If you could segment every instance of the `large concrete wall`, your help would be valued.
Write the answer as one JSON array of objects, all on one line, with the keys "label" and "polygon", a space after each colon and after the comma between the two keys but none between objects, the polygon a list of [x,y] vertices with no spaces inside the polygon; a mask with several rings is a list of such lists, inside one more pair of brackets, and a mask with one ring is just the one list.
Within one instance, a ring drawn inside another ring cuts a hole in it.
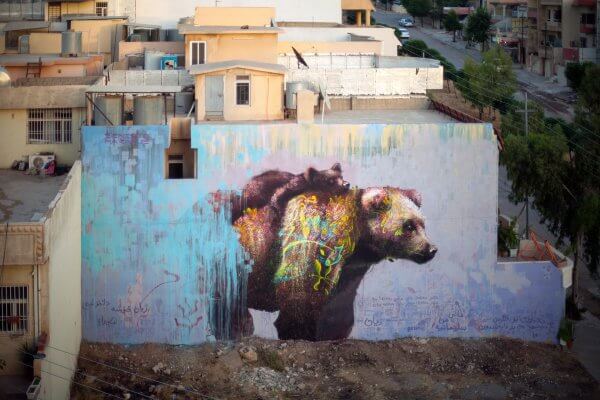
[{"label": "large concrete wall", "polygon": [[44,223],[45,246],[49,260],[48,265],[48,312],[47,316],[49,324],[48,335],[49,335],[48,346],[45,352],[46,356],[42,363],[41,399],[70,399],[70,381],[76,368],[82,332],[81,311],[81,161],[76,161],[63,187],[59,192],[48,213],[47,219]]},{"label": "large concrete wall", "polygon": [[[341,23],[341,0],[329,0],[325,2],[316,0],[295,1],[283,0],[222,0],[217,4],[221,7],[276,7],[276,20],[281,21],[306,22],[328,22]],[[180,18],[194,15],[195,7],[214,7],[216,4],[214,0],[180,0],[172,2],[167,2],[155,0],[137,0],[135,8],[135,20],[140,23],[159,24],[166,28],[175,28]]]},{"label": "large concrete wall", "polygon": [[[555,341],[564,301],[561,274],[549,263],[497,263],[497,144],[491,126],[475,124],[371,125],[202,125],[193,127],[191,146],[197,150],[197,179],[164,180],[164,153],[169,141],[168,127],[85,127],[84,134],[82,193],[83,259],[83,305],[84,336],[87,340],[127,343],[154,342],[192,344],[234,335],[244,319],[246,305],[252,305],[253,331],[256,335],[318,339],[346,337],[375,340],[407,336],[470,337],[505,336],[538,341]],[[227,193],[238,193],[253,176],[274,168],[299,174],[309,166],[324,169],[341,162],[343,178],[358,188],[347,193],[333,187],[311,191],[291,199],[280,220],[272,220],[269,207],[246,210],[233,228]],[[435,244],[439,250],[432,260],[430,251]]]}]

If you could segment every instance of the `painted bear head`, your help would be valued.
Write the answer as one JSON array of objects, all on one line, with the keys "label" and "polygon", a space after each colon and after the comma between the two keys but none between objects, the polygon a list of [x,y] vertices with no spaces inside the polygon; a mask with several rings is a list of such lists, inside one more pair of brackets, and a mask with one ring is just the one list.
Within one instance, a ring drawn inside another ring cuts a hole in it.
[{"label": "painted bear head", "polygon": [[350,188],[350,183],[343,179],[341,164],[335,163],[330,169],[322,170],[318,170],[310,166],[305,172],[304,177],[311,189],[317,191],[324,191],[333,194],[339,194],[346,193]]},{"label": "painted bear head", "polygon": [[426,263],[433,259],[438,251],[437,247],[430,242],[425,231],[425,220],[420,210],[422,198],[416,190],[404,190],[396,188],[387,187],[383,188],[370,188],[363,190],[360,200],[365,223],[364,231],[360,242],[376,259],[407,259],[420,264]]}]

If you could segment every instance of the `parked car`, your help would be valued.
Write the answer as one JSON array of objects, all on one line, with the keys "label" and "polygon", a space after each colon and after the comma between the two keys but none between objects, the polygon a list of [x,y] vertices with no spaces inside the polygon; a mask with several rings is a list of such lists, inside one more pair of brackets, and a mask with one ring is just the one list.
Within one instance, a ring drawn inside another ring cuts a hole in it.
[{"label": "parked car", "polygon": [[413,27],[414,25],[414,21],[412,18],[408,17],[407,17],[399,20],[399,26],[406,27]]},{"label": "parked car", "polygon": [[398,30],[400,33],[400,39],[405,40],[411,39],[410,38],[410,33],[407,29],[403,28],[398,28]]}]

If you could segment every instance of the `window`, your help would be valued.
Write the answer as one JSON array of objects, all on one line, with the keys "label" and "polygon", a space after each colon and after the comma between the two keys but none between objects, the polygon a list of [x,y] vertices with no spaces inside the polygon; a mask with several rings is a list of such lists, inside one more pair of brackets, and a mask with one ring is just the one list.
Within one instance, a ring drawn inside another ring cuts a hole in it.
[{"label": "window", "polygon": [[191,41],[190,44],[190,55],[191,65],[195,65],[204,64],[206,61],[205,57],[206,49],[206,43],[199,41]]},{"label": "window", "polygon": [[547,12],[547,21],[552,22],[561,22],[561,9],[548,9]]},{"label": "window", "polygon": [[99,16],[107,16],[108,14],[108,2],[103,2],[97,1],[96,4],[96,15]]},{"label": "window", "polygon": [[592,25],[596,24],[595,23],[595,14],[585,13],[587,14],[581,14],[581,24]]},{"label": "window", "polygon": [[23,333],[27,331],[28,327],[28,286],[23,285],[21,286],[0,286],[0,332],[9,333]]},{"label": "window", "polygon": [[165,158],[166,162],[165,169],[165,179],[196,179],[196,150],[191,147],[191,139],[171,139],[171,144],[169,148],[165,150]]},{"label": "window", "polygon": [[250,78],[248,75],[236,76],[236,105],[250,105]]},{"label": "window", "polygon": [[60,21],[61,17],[61,3],[59,2],[51,2],[53,3],[48,3],[48,21]]},{"label": "window", "polygon": [[68,108],[58,108],[56,109],[32,109],[28,110],[28,117],[27,142],[30,144],[51,144],[72,143],[72,109]]}]

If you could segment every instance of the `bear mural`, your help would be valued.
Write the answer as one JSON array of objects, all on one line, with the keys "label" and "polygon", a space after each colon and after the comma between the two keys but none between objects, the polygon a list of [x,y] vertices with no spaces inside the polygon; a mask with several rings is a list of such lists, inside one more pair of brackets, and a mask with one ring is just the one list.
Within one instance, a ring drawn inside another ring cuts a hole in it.
[{"label": "bear mural", "polygon": [[[294,193],[278,210],[270,204],[257,208],[247,207],[233,218],[233,223],[240,236],[240,242],[250,256],[252,266],[247,285],[247,307],[269,312],[280,311],[275,325],[279,339],[331,340],[347,338],[354,324],[353,304],[360,282],[371,266],[385,259],[406,259],[422,264],[434,259],[438,248],[431,243],[425,232],[425,220],[420,210],[421,196],[417,191],[388,187],[357,188],[351,189],[344,183],[341,190],[339,182],[333,182],[330,188],[324,185],[314,188],[308,187],[301,193]],[[337,164],[333,167],[341,173],[341,167]]]}]

